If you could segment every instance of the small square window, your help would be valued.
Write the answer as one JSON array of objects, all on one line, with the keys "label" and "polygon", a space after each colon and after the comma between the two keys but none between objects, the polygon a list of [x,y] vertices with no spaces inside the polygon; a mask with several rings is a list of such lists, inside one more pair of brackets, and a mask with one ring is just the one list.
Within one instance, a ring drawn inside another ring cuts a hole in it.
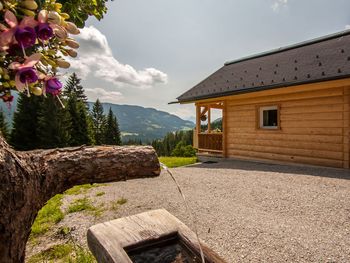
[{"label": "small square window", "polygon": [[265,107],[260,107],[259,112],[259,127],[263,129],[277,129],[279,128],[278,111],[278,106],[267,106]]}]

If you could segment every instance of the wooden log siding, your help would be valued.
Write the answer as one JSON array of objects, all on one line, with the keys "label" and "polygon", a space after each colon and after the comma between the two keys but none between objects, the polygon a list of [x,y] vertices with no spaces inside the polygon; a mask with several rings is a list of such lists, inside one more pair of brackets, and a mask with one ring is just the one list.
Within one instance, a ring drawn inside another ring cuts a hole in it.
[{"label": "wooden log siding", "polygon": [[[335,167],[344,168],[349,168],[349,111],[350,97],[349,86],[329,86],[325,88],[324,84],[321,89],[308,89],[308,85],[299,86],[293,90],[279,89],[267,91],[265,96],[261,92],[258,97],[253,94],[233,97],[227,97],[225,115],[225,133],[225,151],[228,157],[235,157],[251,159],[266,159]],[[257,128],[258,116],[256,108],[260,105],[278,105],[280,109],[280,130],[266,130]]]}]

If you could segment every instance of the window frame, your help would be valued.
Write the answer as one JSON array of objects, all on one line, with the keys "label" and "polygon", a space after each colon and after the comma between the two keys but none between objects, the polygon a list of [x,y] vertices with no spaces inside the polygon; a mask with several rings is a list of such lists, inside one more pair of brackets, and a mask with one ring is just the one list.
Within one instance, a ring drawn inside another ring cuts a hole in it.
[{"label": "window frame", "polygon": [[[261,105],[257,107],[257,128],[260,130],[268,130],[273,131],[280,130],[280,105],[276,104],[272,104],[274,105]],[[263,112],[267,110],[277,110],[277,126],[264,126],[263,123],[263,117],[264,119]]]}]

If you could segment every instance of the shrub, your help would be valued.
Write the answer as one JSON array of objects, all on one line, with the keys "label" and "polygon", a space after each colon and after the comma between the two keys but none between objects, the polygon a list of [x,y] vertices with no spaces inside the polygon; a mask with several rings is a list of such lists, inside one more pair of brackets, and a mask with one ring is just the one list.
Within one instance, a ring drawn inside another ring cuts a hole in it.
[{"label": "shrub", "polygon": [[191,157],[196,156],[196,150],[191,146],[193,145],[185,145],[182,141],[178,143],[173,151],[172,150],[171,156],[180,157]]}]

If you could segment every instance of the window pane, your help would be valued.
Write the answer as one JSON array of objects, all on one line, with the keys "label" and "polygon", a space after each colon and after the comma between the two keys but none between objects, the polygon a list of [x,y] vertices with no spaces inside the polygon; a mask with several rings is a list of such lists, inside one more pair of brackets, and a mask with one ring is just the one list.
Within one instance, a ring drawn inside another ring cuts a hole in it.
[{"label": "window pane", "polygon": [[263,126],[278,126],[277,119],[278,114],[277,113],[277,109],[272,109],[274,110],[264,110],[263,113]]}]

